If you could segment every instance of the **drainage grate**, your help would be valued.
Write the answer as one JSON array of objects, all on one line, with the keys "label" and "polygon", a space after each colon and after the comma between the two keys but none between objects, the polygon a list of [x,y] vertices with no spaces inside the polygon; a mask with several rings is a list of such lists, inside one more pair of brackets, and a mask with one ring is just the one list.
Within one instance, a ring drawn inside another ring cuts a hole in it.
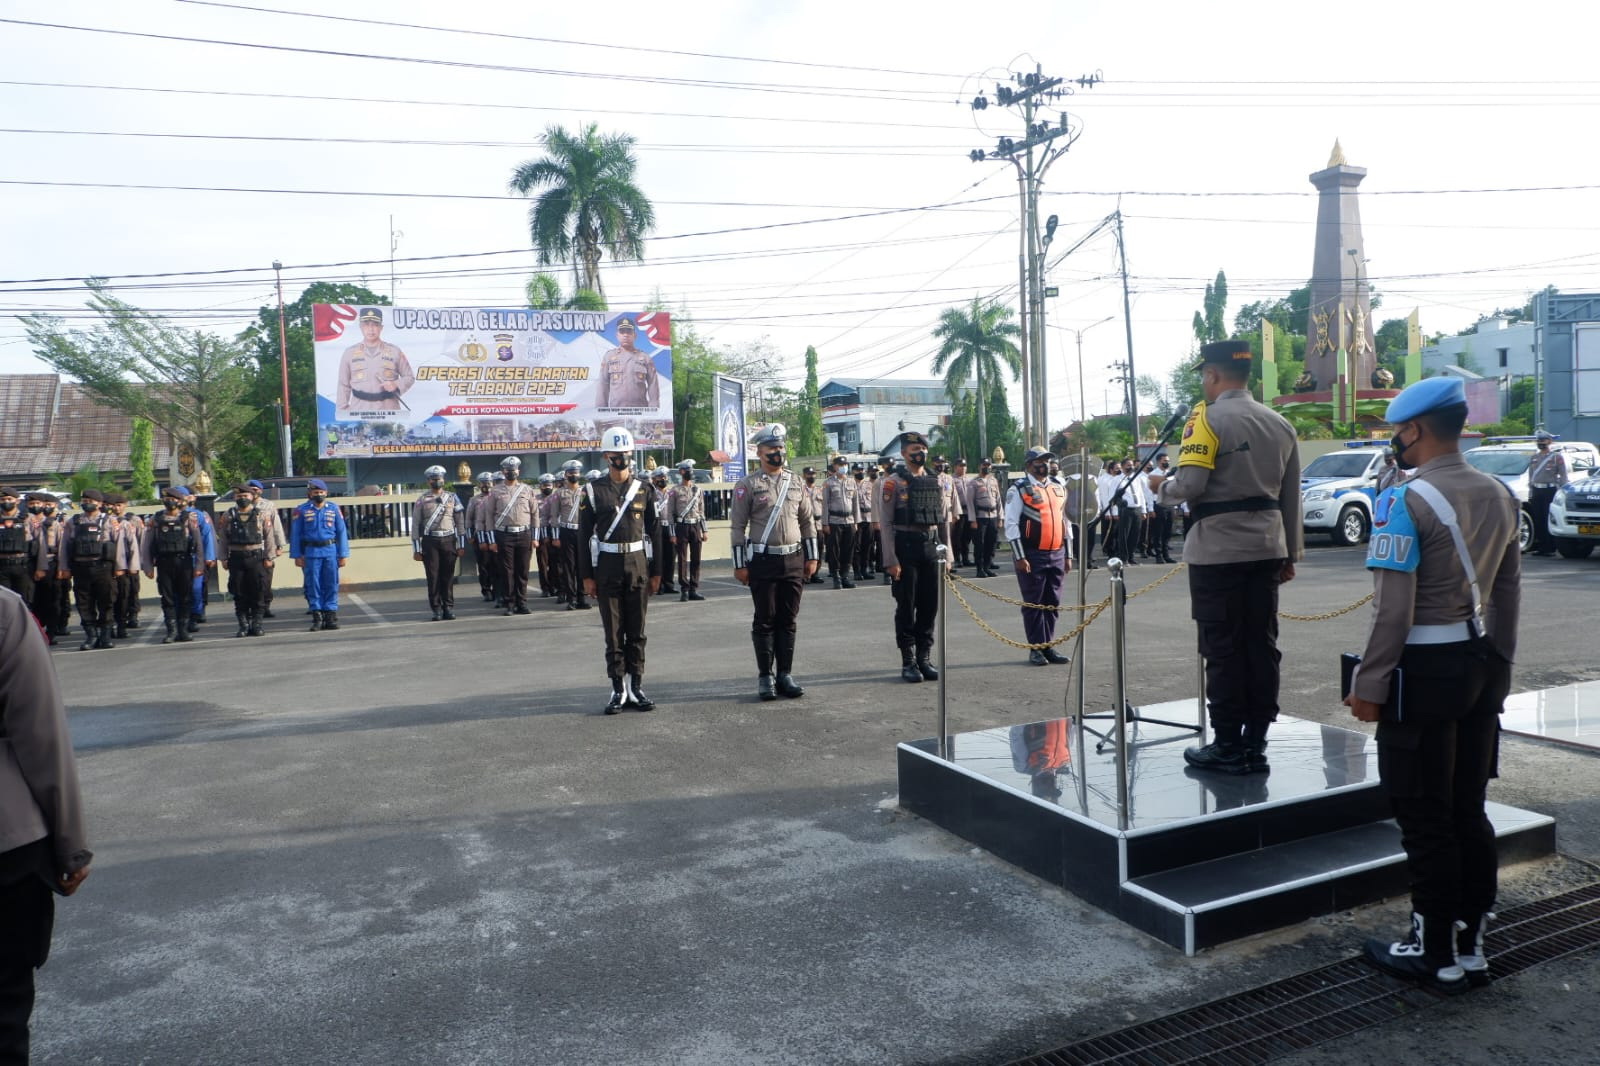
[{"label": "drainage grate", "polygon": [[[1190,1064],[1210,1066],[1253,1066],[1409,1014],[1432,1001],[1435,995],[1379,972],[1357,959],[1351,959],[1169,1016],[1016,1061],[1012,1066],[1175,1066]],[[1534,965],[1600,946],[1600,882],[1543,900],[1505,909],[1491,928],[1486,947],[1495,980],[1519,972]]]}]

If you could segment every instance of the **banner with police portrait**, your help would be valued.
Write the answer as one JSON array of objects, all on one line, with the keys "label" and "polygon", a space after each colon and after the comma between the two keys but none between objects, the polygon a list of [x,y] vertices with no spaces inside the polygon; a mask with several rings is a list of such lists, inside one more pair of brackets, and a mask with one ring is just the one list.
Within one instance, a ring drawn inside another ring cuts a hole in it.
[{"label": "banner with police portrait", "polygon": [[747,466],[746,446],[745,387],[742,380],[717,374],[713,377],[716,407],[715,446],[729,457],[724,464],[724,479],[736,481],[744,476]]},{"label": "banner with police portrait", "polygon": [[602,432],[615,426],[626,426],[642,449],[673,449],[671,320],[667,312],[629,313],[511,309],[382,307],[316,304],[314,314],[319,450],[327,458],[358,458],[396,455],[598,450]]}]

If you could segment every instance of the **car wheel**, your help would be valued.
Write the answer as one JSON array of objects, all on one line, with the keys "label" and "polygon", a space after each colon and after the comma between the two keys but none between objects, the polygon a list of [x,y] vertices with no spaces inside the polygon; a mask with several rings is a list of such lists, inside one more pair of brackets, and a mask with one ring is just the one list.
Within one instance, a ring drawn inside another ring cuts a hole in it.
[{"label": "car wheel", "polygon": [[1568,559],[1583,559],[1589,557],[1594,547],[1594,542],[1572,538],[1556,538],[1557,550],[1562,557]]},{"label": "car wheel", "polygon": [[1340,511],[1332,533],[1333,542],[1337,545],[1348,546],[1362,543],[1367,537],[1367,516],[1358,506],[1348,505]]},{"label": "car wheel", "polygon": [[1531,518],[1526,510],[1520,510],[1518,530],[1519,546],[1520,551],[1527,552],[1532,548],[1534,540],[1534,532]]}]

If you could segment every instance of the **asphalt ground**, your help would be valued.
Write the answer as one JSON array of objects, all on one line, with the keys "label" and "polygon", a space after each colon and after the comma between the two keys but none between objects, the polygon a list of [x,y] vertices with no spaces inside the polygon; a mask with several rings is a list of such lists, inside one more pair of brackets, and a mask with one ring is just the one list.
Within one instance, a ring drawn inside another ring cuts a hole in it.
[{"label": "asphalt ground", "polygon": [[[896,808],[895,743],[933,735],[936,686],[899,680],[888,587],[806,587],[796,668],[803,700],[758,703],[748,635],[750,599],[727,570],[709,572],[703,604],[658,598],[650,608],[647,687],[659,709],[608,717],[597,611],[567,612],[538,600],[531,616],[502,617],[463,585],[457,622],[430,623],[421,585],[347,595],[338,633],[308,633],[297,595],[281,589],[267,637],[235,639],[228,606],[215,603],[196,643],[160,647],[153,629],[111,651],[58,650],[97,859],[83,891],[60,904],[54,956],[41,973],[34,1048],[39,1063],[995,1063],[1151,1018],[1352,955],[1366,934],[1398,931],[1402,903],[1334,916],[1187,957]],[[1593,1061],[1600,965],[1594,954],[1545,966],[1299,1059],[1304,1062]],[[1535,898],[1600,877],[1600,761],[1583,753],[1508,737],[1491,798],[1555,815],[1562,857],[1505,871],[1503,902]],[[1527,559],[1518,690],[1600,677],[1590,621],[1600,588],[1600,561]],[[948,677],[953,731],[1060,715],[1069,669],[1027,667],[1024,655],[987,637],[952,603]],[[1182,574],[1129,603],[1132,701],[1142,704],[1194,694],[1194,643]],[[1301,718],[1354,725],[1336,699],[1338,652],[1361,648],[1366,608],[1324,622],[1283,622],[1283,709]],[[1345,606],[1370,590],[1360,550],[1313,546],[1280,606],[1305,615]],[[1085,658],[1090,706],[1110,706],[1109,618],[1090,627]],[[989,600],[978,610],[1000,631],[1021,638],[1015,607]],[[1128,571],[1135,591],[1168,571],[1149,563]],[[1016,583],[1004,576],[981,584],[1012,597]],[[1104,570],[1091,573],[1092,599],[1105,594]]]}]

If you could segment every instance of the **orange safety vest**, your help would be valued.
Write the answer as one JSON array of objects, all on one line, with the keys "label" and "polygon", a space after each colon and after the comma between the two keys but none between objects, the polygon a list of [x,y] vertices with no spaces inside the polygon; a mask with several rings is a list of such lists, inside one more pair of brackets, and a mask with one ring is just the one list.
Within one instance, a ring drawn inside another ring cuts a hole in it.
[{"label": "orange safety vest", "polygon": [[1062,548],[1065,540],[1065,522],[1064,517],[1065,495],[1062,489],[1052,482],[1037,484],[1029,482],[1022,485],[1019,490],[1022,507],[1022,539],[1026,545],[1040,551],[1054,551]]}]

